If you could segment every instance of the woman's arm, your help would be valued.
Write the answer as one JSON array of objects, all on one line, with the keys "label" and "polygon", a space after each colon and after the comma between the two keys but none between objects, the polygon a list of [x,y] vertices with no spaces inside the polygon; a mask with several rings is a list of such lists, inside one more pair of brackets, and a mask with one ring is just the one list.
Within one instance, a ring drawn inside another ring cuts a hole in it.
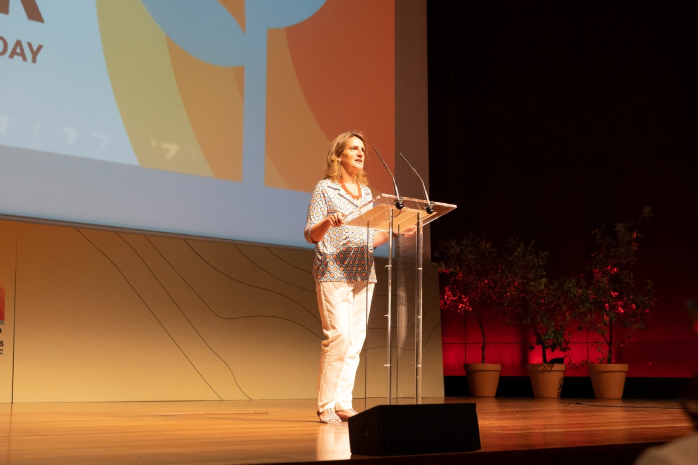
[{"label": "woman's arm", "polygon": [[308,209],[307,222],[304,231],[304,237],[308,243],[317,243],[321,241],[332,223],[329,219],[327,204],[324,191],[319,182],[312,194]]},{"label": "woman's arm", "polygon": [[386,231],[380,231],[375,234],[373,241],[373,247],[374,249],[382,245],[388,241],[389,237],[389,233]]},{"label": "woman's arm", "polygon": [[[388,242],[389,238],[389,232],[385,231],[380,231],[375,234],[373,241],[373,245],[374,249],[382,245],[387,242]],[[416,234],[416,224],[405,229],[401,234],[406,237],[410,237]],[[397,234],[394,230],[394,235],[397,236]]]},{"label": "woman's arm", "polygon": [[338,227],[344,225],[344,215],[338,212],[327,216],[321,221],[313,225],[310,229],[310,236],[313,243],[317,243],[323,240],[324,236],[331,227]]}]

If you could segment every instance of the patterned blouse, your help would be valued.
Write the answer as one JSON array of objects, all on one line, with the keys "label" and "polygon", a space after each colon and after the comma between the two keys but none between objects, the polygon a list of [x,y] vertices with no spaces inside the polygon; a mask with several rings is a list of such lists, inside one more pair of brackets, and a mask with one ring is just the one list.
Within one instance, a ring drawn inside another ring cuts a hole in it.
[{"label": "patterned blouse", "polygon": [[[318,282],[336,281],[343,282],[359,282],[368,280],[372,283],[376,282],[375,268],[373,254],[373,243],[376,231],[370,228],[367,241],[367,233],[365,228],[345,226],[335,228],[331,227],[320,242],[315,244],[315,258],[313,266],[313,275]],[[343,190],[339,183],[325,178],[316,185],[309,204],[307,220],[304,235],[307,242],[313,243],[311,236],[311,228],[330,214],[340,212],[346,215],[359,213],[359,206],[371,198],[371,190],[366,186],[361,186],[362,197],[358,200],[354,199]],[[368,245],[368,261],[366,255],[366,249]],[[370,204],[365,209],[370,209]]]}]

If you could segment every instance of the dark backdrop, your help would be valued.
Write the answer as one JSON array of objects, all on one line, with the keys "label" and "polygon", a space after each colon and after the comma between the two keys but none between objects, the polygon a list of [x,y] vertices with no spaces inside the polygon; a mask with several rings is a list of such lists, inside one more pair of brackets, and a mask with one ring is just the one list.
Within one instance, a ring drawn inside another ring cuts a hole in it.
[{"label": "dark backdrop", "polygon": [[[698,367],[698,339],[688,326],[684,301],[698,295],[698,77],[696,70],[698,17],[695,1],[565,0],[515,1],[493,0],[428,1],[430,190],[434,199],[457,204],[459,209],[432,224],[432,246],[435,251],[439,239],[457,236],[468,231],[485,232],[497,241],[516,234],[550,252],[549,269],[552,275],[579,273],[590,244],[590,231],[598,226],[638,218],[644,205],[653,207],[655,216],[640,228],[643,235],[636,272],[637,279],[654,281],[659,301],[648,320],[648,328],[617,353],[622,360],[632,364],[629,376],[662,377],[687,377]],[[479,337],[455,315],[442,315],[445,375],[463,375],[462,362],[478,362]],[[524,374],[520,361],[527,358],[526,334],[495,326],[491,339],[498,344],[492,351],[505,359],[504,375]],[[585,335],[576,335],[576,342],[585,343]]]}]

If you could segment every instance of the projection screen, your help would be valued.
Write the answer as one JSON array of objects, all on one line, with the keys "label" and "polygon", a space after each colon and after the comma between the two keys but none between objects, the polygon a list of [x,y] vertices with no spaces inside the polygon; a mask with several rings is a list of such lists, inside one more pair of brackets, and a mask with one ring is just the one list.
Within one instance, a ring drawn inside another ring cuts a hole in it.
[{"label": "projection screen", "polygon": [[321,175],[329,141],[345,129],[365,131],[370,152],[366,167],[373,192],[392,192],[392,184],[372,149],[377,146],[409,196],[421,196],[416,177],[395,161],[396,150],[402,151],[427,178],[426,67],[426,9],[424,1],[362,0],[0,0],[0,217],[21,218],[307,247],[302,235],[309,195]]}]

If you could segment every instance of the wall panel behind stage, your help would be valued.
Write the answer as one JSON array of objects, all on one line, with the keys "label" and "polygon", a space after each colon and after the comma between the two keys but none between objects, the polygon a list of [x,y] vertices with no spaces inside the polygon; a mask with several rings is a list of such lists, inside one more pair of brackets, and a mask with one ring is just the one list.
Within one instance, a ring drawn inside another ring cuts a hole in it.
[{"label": "wall panel behind stage", "polygon": [[[313,251],[56,226],[0,221],[0,284],[5,296],[5,318],[0,335],[0,402],[168,401],[315,398],[322,332],[317,309],[314,279],[311,274]],[[443,396],[443,378],[436,266],[427,266],[425,284],[424,396]],[[385,397],[385,329],[381,329],[386,301],[386,284],[383,278],[376,289],[368,336],[368,397]],[[354,392],[355,397],[364,397],[364,352]]]}]

